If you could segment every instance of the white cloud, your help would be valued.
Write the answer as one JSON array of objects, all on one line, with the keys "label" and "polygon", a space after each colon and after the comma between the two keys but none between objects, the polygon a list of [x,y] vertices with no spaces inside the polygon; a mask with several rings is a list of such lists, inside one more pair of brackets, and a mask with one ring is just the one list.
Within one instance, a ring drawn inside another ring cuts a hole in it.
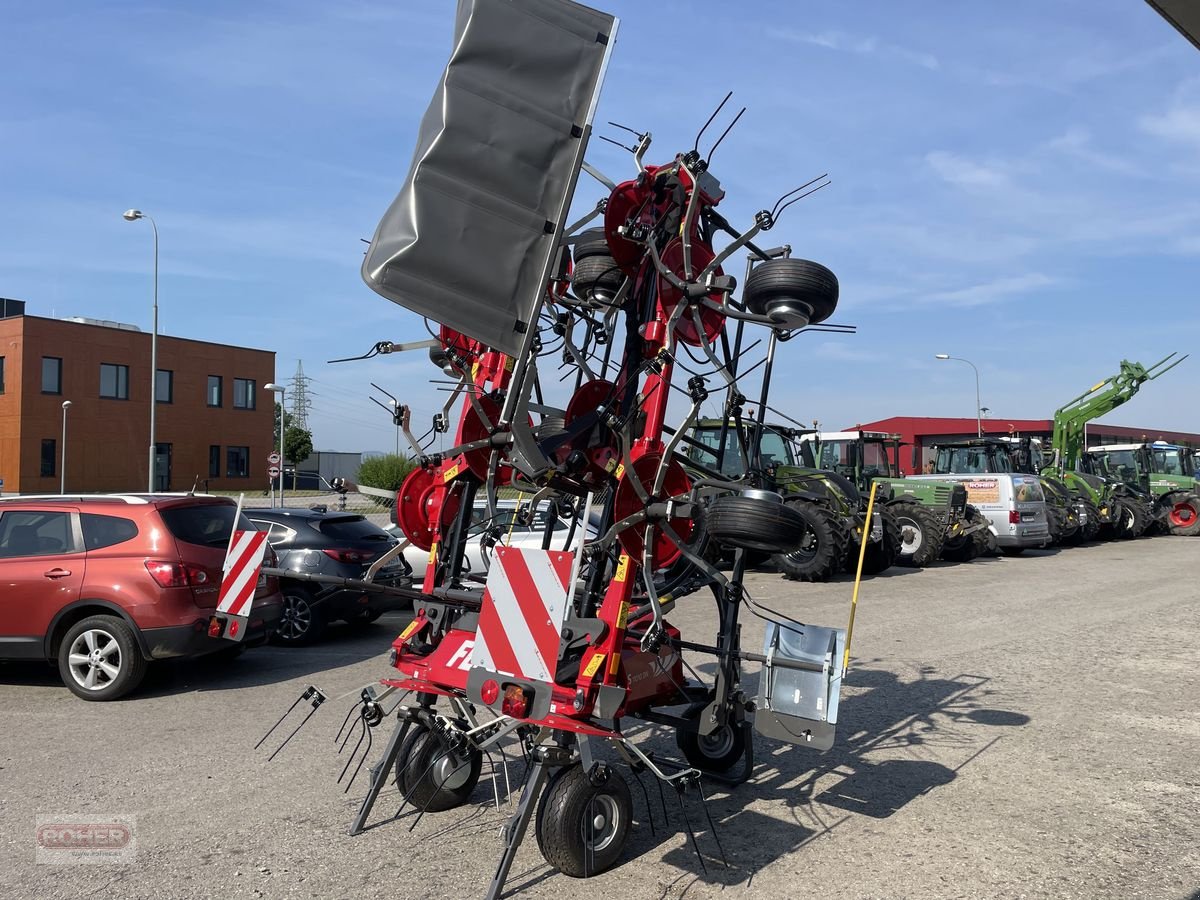
[{"label": "white cloud", "polygon": [[967,189],[996,189],[1007,188],[1012,184],[1007,173],[997,166],[977,163],[955,154],[943,151],[935,151],[927,154],[925,160],[937,175],[948,183]]},{"label": "white cloud", "polygon": [[861,37],[835,31],[828,31],[817,33],[809,33],[786,29],[772,29],[768,32],[774,37],[794,42],[812,45],[835,51],[894,60],[932,70],[940,69],[939,59],[932,54],[885,43],[873,36]]},{"label": "white cloud", "polygon": [[1050,140],[1046,145],[1047,149],[1059,153],[1066,157],[1086,163],[1098,169],[1130,176],[1141,176],[1146,174],[1142,167],[1128,160],[1096,149],[1093,144],[1090,132],[1082,128],[1072,128],[1063,134]]},{"label": "white cloud", "polygon": [[922,303],[948,303],[961,307],[974,307],[990,304],[1014,296],[1061,284],[1061,279],[1034,272],[1018,276],[1003,278],[958,289],[931,294],[924,299]]}]

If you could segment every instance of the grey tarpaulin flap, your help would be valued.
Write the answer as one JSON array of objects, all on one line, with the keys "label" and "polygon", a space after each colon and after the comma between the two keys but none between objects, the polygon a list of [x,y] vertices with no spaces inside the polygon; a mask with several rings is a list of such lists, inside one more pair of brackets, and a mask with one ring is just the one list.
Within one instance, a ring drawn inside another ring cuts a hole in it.
[{"label": "grey tarpaulin flap", "polygon": [[541,300],[551,260],[575,186],[617,19],[568,0],[459,0],[453,51],[422,122],[408,178],[378,226],[361,271],[368,286],[399,305],[444,324],[507,354],[518,355],[524,333]]}]

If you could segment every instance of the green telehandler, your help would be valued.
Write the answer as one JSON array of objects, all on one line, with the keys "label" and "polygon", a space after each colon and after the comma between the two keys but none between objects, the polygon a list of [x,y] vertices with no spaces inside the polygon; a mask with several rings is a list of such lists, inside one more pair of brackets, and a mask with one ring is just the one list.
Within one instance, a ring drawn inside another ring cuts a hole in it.
[{"label": "green telehandler", "polygon": [[1075,496],[1086,498],[1096,507],[1103,536],[1136,537],[1144,533],[1153,520],[1154,500],[1148,488],[1143,488],[1135,479],[1132,483],[1107,477],[1086,458],[1085,445],[1087,423],[1116,409],[1134,396],[1144,382],[1156,379],[1187,358],[1173,353],[1149,367],[1122,359],[1118,373],[1099,382],[1055,412],[1050,453],[1043,463],[1040,473],[1059,478]]}]

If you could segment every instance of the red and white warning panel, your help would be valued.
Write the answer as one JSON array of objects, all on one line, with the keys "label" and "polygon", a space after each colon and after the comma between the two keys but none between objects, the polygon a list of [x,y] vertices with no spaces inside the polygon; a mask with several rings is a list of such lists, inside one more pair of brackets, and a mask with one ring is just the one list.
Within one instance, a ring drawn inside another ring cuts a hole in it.
[{"label": "red and white warning panel", "polygon": [[235,531],[224,564],[217,608],[217,612],[235,616],[245,617],[249,616],[267,545],[265,531]]},{"label": "red and white warning panel", "polygon": [[575,553],[500,546],[496,550],[486,583],[470,665],[496,673],[547,683],[553,682],[557,667],[561,630],[567,612]]}]

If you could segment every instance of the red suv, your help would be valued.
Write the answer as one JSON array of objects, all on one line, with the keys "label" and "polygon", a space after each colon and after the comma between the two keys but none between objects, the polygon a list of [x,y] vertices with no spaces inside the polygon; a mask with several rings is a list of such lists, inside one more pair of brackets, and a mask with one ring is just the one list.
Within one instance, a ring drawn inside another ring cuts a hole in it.
[{"label": "red suv", "polygon": [[[42,659],[56,662],[65,685],[85,700],[112,700],[134,690],[145,675],[148,661],[176,657],[193,657],[265,641],[280,619],[282,602],[277,579],[260,577],[245,638],[240,644],[218,636],[222,626],[215,615],[224,560],[236,511],[235,502],[222,496],[146,495],[19,497],[0,499],[0,659]],[[238,529],[254,530],[254,526],[242,516]]]}]

